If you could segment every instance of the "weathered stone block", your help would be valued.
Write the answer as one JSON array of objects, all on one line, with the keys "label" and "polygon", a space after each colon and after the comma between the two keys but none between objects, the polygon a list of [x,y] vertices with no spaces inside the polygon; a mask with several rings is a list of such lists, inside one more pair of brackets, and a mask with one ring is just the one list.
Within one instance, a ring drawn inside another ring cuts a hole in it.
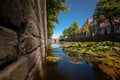
[{"label": "weathered stone block", "polygon": [[29,59],[29,69],[30,71],[33,67],[33,65],[34,67],[39,57],[41,57],[40,51],[40,47],[38,47],[34,52],[30,54]]},{"label": "weathered stone block", "polygon": [[32,36],[24,36],[22,40],[20,41],[19,50],[19,57],[25,55],[25,54],[29,54],[33,52],[35,50],[37,50],[35,49],[39,47],[39,39]]},{"label": "weathered stone block", "polygon": [[27,78],[28,72],[28,58],[26,57],[22,58],[20,59],[22,60],[17,60],[19,61],[15,62],[8,67],[4,69],[4,70],[0,72],[0,80],[25,80]]},{"label": "weathered stone block", "polygon": [[1,0],[0,3],[0,16],[5,17],[3,18],[8,18],[14,25],[19,26],[20,26],[21,22],[22,20],[23,22],[22,12],[22,8],[20,0]]},{"label": "weathered stone block", "polygon": [[5,28],[4,29],[1,25],[0,28],[0,66],[6,64],[6,63],[11,61],[15,59],[17,56],[17,44],[18,44],[17,40],[17,36],[16,32],[13,31],[9,29]]},{"label": "weathered stone block", "polygon": [[[0,80],[37,80],[41,73],[43,74],[42,72],[42,68],[43,60],[46,58],[42,56],[46,55],[45,54],[45,41],[47,32],[45,31],[48,31],[43,29],[47,29],[45,25],[46,19],[47,18],[43,19],[45,17],[46,17],[45,11],[46,13],[45,5],[45,1],[47,0],[0,0]],[[43,80],[44,79],[39,79],[39,80]],[[2,69],[1,67],[2,65]]]},{"label": "weathered stone block", "polygon": [[29,20],[29,23],[27,29],[27,34],[31,35],[37,38],[41,38],[39,36],[39,31],[37,26],[33,20]]}]

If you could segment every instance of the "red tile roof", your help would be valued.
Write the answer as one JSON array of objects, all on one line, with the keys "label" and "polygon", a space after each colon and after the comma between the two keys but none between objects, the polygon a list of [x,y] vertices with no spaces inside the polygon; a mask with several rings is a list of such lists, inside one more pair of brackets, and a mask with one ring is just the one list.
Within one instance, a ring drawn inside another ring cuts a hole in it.
[{"label": "red tile roof", "polygon": [[[107,19],[102,23],[101,22],[100,27],[106,27],[110,26],[110,23],[108,19]],[[116,19],[112,19],[112,23],[115,24],[120,23],[120,20]]]}]

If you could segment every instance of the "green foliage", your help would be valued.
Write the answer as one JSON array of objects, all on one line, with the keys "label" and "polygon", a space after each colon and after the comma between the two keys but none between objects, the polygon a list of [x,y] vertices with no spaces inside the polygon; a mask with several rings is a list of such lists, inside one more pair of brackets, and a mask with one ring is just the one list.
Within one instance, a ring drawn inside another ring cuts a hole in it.
[{"label": "green foliage", "polygon": [[53,31],[55,27],[54,24],[54,22],[59,23],[58,16],[59,16],[61,11],[66,12],[68,11],[66,7],[66,0],[47,0],[47,28],[48,34],[48,38],[51,38],[52,34],[53,36]]},{"label": "green foliage", "polygon": [[83,28],[83,32],[87,33],[88,31],[89,33],[89,29],[87,24],[85,24]]},{"label": "green foliage", "polygon": [[[115,46],[118,46],[119,48],[120,44],[119,42],[114,42],[106,41],[104,42],[79,42],[75,43],[75,42],[68,44],[68,48],[72,49],[77,50],[88,52],[90,51],[95,52],[101,51],[104,52],[113,50],[114,45]],[[120,52],[118,51],[114,53]]]},{"label": "green foliage", "polygon": [[64,35],[60,35],[59,37],[60,39],[64,39]]},{"label": "green foliage", "polygon": [[84,35],[87,36],[87,34],[89,31],[89,29],[88,24],[86,24],[82,27],[81,32],[86,34]]},{"label": "green foliage", "polygon": [[106,18],[110,18],[109,17],[111,18],[116,17],[120,17],[120,10],[119,12],[120,8],[120,0],[101,0],[96,4],[96,8],[94,13],[94,17],[96,17],[100,18],[101,14],[102,15]]},{"label": "green foliage", "polygon": [[96,19],[98,23],[100,23],[104,21],[106,19],[108,19],[111,25],[111,29],[113,29],[110,31],[114,33],[114,30],[113,25],[111,20],[116,17],[120,17],[120,0],[101,0],[96,4],[96,8],[94,12],[94,16],[93,14],[94,19]]},{"label": "green foliage", "polygon": [[[120,42],[116,42],[107,41],[103,42],[68,42],[64,45],[68,44],[67,45],[67,47],[65,46],[65,49],[64,46],[62,46],[66,52],[69,56],[73,57],[81,54],[82,56],[83,57],[84,57],[86,61],[91,62],[96,64],[94,65],[98,65],[99,68],[105,73],[113,78],[117,80],[119,80],[120,76],[119,78],[120,72],[120,54],[118,54],[119,51],[113,49],[114,46],[118,46],[120,49]],[[70,52],[67,52],[68,51]]]},{"label": "green foliage", "polygon": [[53,56],[52,50],[53,51],[50,45],[48,45],[47,47],[46,54],[47,52],[47,56]]},{"label": "green foliage", "polygon": [[71,32],[72,30],[71,35],[77,34],[79,31],[79,27],[77,22],[73,22],[73,24],[71,26]]},{"label": "green foliage", "polygon": [[63,35],[60,36],[60,40],[62,37],[62,39],[67,38],[75,34],[79,33],[79,27],[77,22],[73,22],[70,26],[69,28],[65,28],[63,32]]}]

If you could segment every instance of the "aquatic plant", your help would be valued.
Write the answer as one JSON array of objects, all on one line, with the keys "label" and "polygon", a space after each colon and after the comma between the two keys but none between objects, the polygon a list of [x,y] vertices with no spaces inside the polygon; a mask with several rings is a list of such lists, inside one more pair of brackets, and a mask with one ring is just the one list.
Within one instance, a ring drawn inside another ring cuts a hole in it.
[{"label": "aquatic plant", "polygon": [[52,50],[53,51],[50,45],[48,45],[47,47],[46,54],[47,52],[47,56],[53,56]]},{"label": "aquatic plant", "polygon": [[[112,67],[109,67],[110,66],[104,65],[104,64],[99,64],[99,67],[102,71],[113,78],[113,80],[115,80],[119,78],[119,75],[120,73],[118,71],[116,71],[117,69]],[[117,72],[117,73],[116,72]],[[119,73],[119,74],[118,73]]]},{"label": "aquatic plant", "polygon": [[84,57],[86,61],[91,62],[97,64],[102,71],[113,78],[114,79],[120,78],[119,75],[120,77],[120,51],[118,49],[114,49],[115,46],[117,46],[117,48],[120,48],[120,43],[118,42],[114,42],[107,41],[103,42],[70,42],[66,43],[68,44],[66,48],[64,48],[64,45],[62,46],[65,50],[66,52],[69,51],[68,53],[70,56],[74,56],[75,55],[80,54]]}]

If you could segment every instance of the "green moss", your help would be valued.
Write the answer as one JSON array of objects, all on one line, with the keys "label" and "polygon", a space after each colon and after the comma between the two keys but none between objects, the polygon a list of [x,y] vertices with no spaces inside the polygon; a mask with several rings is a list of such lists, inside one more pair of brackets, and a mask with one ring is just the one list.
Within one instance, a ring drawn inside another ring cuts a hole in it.
[{"label": "green moss", "polygon": [[113,78],[117,78],[115,79],[119,78],[119,76],[116,72],[116,68],[110,67],[106,65],[102,64],[99,64],[99,68],[108,75],[112,77]]},{"label": "green moss", "polygon": [[93,62],[99,62],[103,64],[107,64],[106,65],[118,68],[120,68],[120,61],[119,63],[120,59],[120,51],[113,50],[112,48],[115,46],[116,46],[120,47],[120,43],[118,42],[114,42],[107,41],[103,42],[71,42],[67,43],[68,48],[67,46],[66,50],[67,48],[70,52],[71,51],[73,52],[68,54],[72,56],[77,54],[78,54],[78,53],[83,55],[86,59],[87,60],[89,60]]}]

